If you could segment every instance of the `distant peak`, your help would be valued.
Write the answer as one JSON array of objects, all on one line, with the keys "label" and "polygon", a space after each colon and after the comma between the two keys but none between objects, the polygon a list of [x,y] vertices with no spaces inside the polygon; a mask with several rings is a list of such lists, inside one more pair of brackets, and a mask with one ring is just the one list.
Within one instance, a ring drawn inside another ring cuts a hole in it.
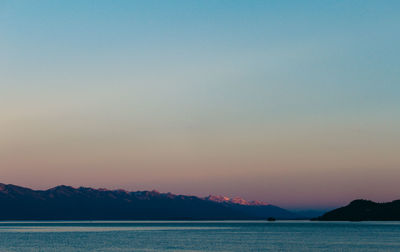
[{"label": "distant peak", "polygon": [[59,185],[59,186],[54,187],[48,190],[53,191],[58,191],[62,190],[60,191],[69,190],[76,190],[74,187],[70,186],[63,185]]},{"label": "distant peak", "polygon": [[260,201],[248,201],[242,198],[238,197],[230,198],[225,196],[217,195],[210,195],[206,197],[203,199],[207,200],[220,203],[226,203],[242,205],[267,205],[267,203]]},{"label": "distant peak", "polygon": [[216,202],[229,202],[230,200],[230,198],[228,197],[217,195],[210,195],[204,199]]}]

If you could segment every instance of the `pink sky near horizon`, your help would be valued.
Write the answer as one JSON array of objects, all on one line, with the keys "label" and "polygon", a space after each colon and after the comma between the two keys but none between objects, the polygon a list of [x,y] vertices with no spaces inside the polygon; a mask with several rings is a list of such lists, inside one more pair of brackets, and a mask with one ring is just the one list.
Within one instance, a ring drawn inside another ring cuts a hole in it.
[{"label": "pink sky near horizon", "polygon": [[[176,131],[174,136],[162,137],[152,132],[147,135],[149,139],[136,142],[141,136],[127,133],[131,128],[126,129],[119,139],[115,135],[99,137],[89,130],[83,134],[84,130],[73,128],[62,121],[50,126],[46,123],[37,131],[23,127],[19,129],[16,124],[7,131],[15,133],[2,138],[4,144],[0,152],[0,165],[2,169],[2,182],[43,189],[62,184],[76,186],[104,187],[112,189],[147,190],[204,196],[211,194],[242,197],[249,200],[260,200],[285,207],[327,207],[343,205],[356,198],[364,198],[379,201],[389,201],[399,198],[397,179],[400,173],[396,166],[398,160],[394,148],[398,143],[396,138],[390,139],[391,132],[385,131],[363,133],[361,129],[358,133],[326,125],[304,129],[301,134],[281,136],[291,131],[278,126],[269,134],[259,135],[261,129],[250,131],[245,135],[240,135],[234,132],[213,132],[197,136],[189,131],[182,134]],[[276,137],[278,130],[284,132]],[[332,130],[326,131],[329,126]]]}]

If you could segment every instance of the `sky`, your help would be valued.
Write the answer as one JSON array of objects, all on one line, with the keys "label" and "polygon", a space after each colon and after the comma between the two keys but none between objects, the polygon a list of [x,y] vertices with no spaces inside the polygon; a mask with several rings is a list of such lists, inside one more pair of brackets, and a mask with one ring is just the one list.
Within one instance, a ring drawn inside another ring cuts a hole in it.
[{"label": "sky", "polygon": [[57,1],[4,1],[0,2],[0,181],[43,190],[60,184],[116,189],[147,190],[204,196],[210,194],[242,197],[251,200],[261,200],[288,208],[317,208],[341,206],[356,198],[364,198],[382,202],[400,199],[400,98],[400,1],[191,1],[121,1],[89,1],[85,0]]}]

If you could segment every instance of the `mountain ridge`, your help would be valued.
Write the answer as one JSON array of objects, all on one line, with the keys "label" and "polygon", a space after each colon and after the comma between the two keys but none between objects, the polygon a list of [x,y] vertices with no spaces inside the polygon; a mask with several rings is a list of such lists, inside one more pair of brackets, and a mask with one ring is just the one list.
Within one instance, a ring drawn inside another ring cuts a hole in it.
[{"label": "mountain ridge", "polygon": [[[45,190],[34,190],[29,188],[8,184],[0,184],[0,220],[236,220],[265,219],[272,217],[279,219],[296,219],[301,217],[296,214],[276,206],[258,202],[249,202],[240,198],[231,198],[220,196],[210,196],[202,198],[196,196],[180,195],[169,193],[161,193],[155,190],[149,191],[128,191],[120,189],[110,190],[104,188],[96,189],[88,187],[74,187],[61,185]],[[219,197],[223,197],[221,202],[216,201]]]}]

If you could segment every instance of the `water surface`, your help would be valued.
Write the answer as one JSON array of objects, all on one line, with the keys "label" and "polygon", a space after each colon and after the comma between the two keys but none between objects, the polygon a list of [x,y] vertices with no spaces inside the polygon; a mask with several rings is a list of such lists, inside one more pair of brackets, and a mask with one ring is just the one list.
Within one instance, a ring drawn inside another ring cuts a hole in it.
[{"label": "water surface", "polygon": [[131,221],[111,222],[98,221],[94,222],[0,222],[0,251],[83,251],[183,251],[400,251],[400,222],[320,222],[298,221],[279,221],[275,222],[259,221],[250,222],[234,221],[210,222],[204,221],[173,221],[155,222]]}]

